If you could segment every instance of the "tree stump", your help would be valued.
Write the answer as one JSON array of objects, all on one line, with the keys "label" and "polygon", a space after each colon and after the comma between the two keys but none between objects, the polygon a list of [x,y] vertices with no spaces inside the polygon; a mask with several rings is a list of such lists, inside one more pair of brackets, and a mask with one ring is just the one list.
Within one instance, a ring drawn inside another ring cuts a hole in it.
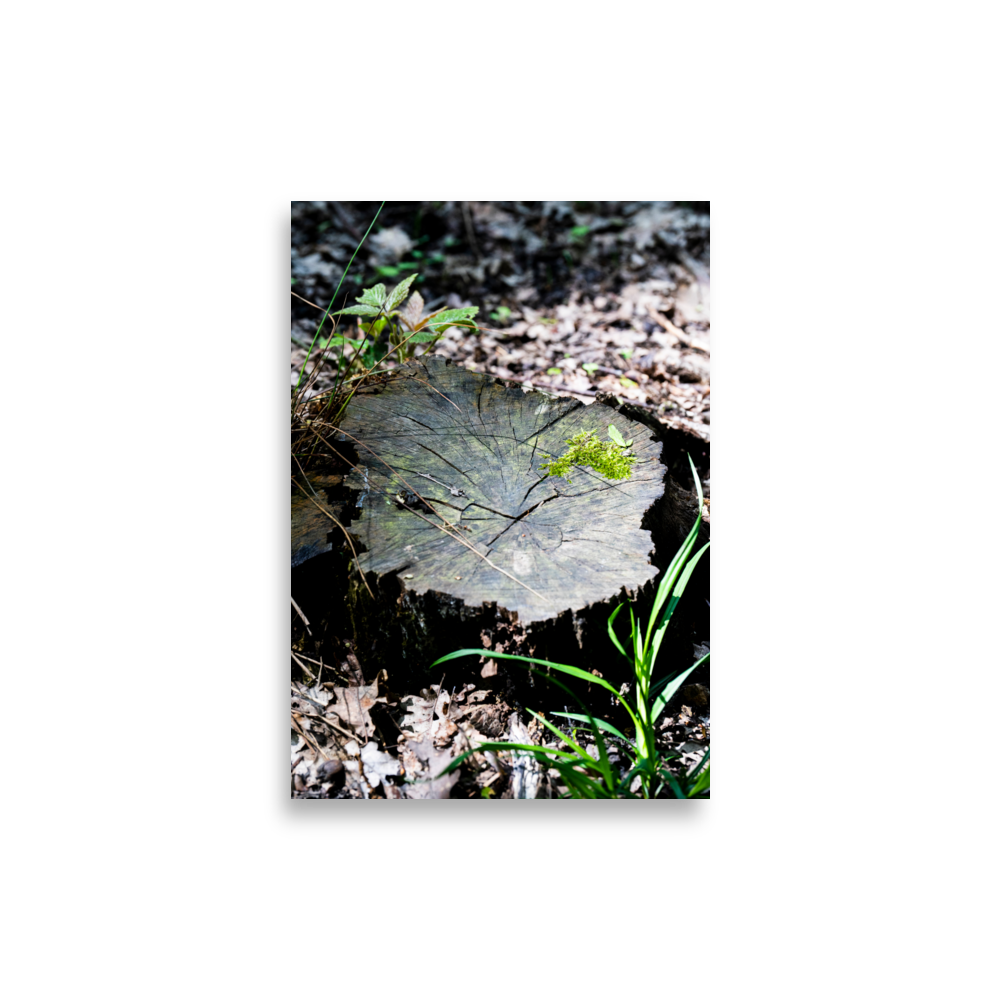
[{"label": "tree stump", "polygon": [[[385,384],[364,387],[353,396],[340,423],[341,439],[355,448],[357,466],[345,480],[353,495],[343,508],[358,551],[357,566],[372,587],[373,601],[359,579],[351,584],[349,599],[357,653],[366,667],[389,670],[390,683],[406,666],[420,675],[437,656],[463,646],[491,646],[499,651],[520,652],[584,666],[608,655],[607,616],[620,600],[637,595],[659,572],[651,560],[657,523],[677,530],[676,502],[664,517],[662,502],[672,485],[660,460],[661,444],[649,428],[599,403],[590,405],[513,385],[457,367],[444,358],[424,357],[394,369]],[[632,443],[636,460],[629,479],[612,481],[589,468],[573,467],[569,480],[545,474],[540,465],[566,451],[566,440],[582,431],[594,431],[606,441],[610,422]]]},{"label": "tree stump", "polygon": [[333,533],[333,522],[326,511],[330,510],[338,519],[341,514],[340,506],[329,501],[329,492],[338,488],[342,482],[342,476],[320,474],[302,478],[302,486],[297,483],[293,486],[291,500],[291,565],[293,569],[320,554],[331,552],[333,547],[330,537]]}]

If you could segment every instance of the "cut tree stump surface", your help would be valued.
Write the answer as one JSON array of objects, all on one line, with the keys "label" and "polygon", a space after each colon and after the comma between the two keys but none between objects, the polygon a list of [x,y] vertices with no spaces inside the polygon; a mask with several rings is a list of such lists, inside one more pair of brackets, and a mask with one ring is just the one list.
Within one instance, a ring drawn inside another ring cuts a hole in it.
[{"label": "cut tree stump surface", "polygon": [[[526,624],[554,619],[561,613],[618,598],[623,588],[631,594],[655,576],[650,532],[640,527],[645,512],[664,493],[664,469],[659,460],[661,448],[649,429],[600,404],[590,405],[504,384],[456,366],[443,358],[420,358],[394,369],[387,384],[362,388],[351,400],[339,426],[358,454],[358,466],[345,481],[357,493],[350,532],[364,547],[357,560],[364,573],[395,574],[403,590],[421,594],[432,591],[474,607],[494,602]],[[589,468],[573,467],[567,479],[545,475],[540,465],[565,451],[567,438],[592,429],[605,442],[610,422],[632,443],[636,459],[629,480],[610,481]]]}]

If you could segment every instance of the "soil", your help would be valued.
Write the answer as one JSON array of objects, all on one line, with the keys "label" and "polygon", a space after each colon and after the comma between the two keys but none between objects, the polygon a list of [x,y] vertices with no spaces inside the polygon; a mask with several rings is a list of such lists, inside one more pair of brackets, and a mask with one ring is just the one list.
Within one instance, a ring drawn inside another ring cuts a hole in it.
[{"label": "soil", "polygon": [[[411,290],[420,292],[426,310],[478,306],[477,332],[451,327],[431,351],[461,367],[587,403],[606,402],[648,425],[664,442],[664,461],[681,489],[694,487],[687,460],[689,453],[710,499],[710,335],[708,202],[405,202],[377,203],[296,202],[292,204],[291,386],[310,379],[299,401],[321,395],[339,380],[335,362],[302,366],[342,274],[377,212],[376,220],[340,288],[333,310],[353,304],[363,289],[380,282],[390,288],[416,272]],[[547,797],[566,792],[555,772],[532,771],[525,757],[476,753],[451,775],[434,778],[454,757],[491,738],[557,746],[557,739],[524,708],[569,711],[543,682],[512,684],[496,659],[482,658],[478,677],[442,665],[420,690],[395,690],[392,669],[366,673],[353,648],[350,622],[339,610],[352,578],[352,553],[321,508],[337,514],[341,480],[351,469],[335,459],[305,468],[322,493],[307,497],[293,458],[293,510],[297,510],[298,548],[293,552],[292,797],[300,798]],[[674,773],[686,772],[706,754],[710,740],[710,680],[706,663],[668,705],[657,733]],[[707,564],[695,589],[681,603],[692,605],[671,649],[671,669],[687,667],[709,650]],[[591,711],[612,721],[609,695],[594,689]],[[336,332],[356,338],[355,317],[343,316]],[[322,335],[334,333],[329,318]]]}]

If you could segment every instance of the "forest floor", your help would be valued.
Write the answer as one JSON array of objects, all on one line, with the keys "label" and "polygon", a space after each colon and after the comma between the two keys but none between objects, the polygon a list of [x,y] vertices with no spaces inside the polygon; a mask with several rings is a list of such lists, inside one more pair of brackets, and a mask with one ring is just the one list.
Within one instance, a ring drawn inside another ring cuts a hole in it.
[{"label": "forest floor", "polygon": [[[390,287],[412,274],[428,309],[478,306],[478,333],[451,327],[432,352],[468,369],[589,403],[605,392],[648,411],[691,455],[710,498],[710,246],[707,202],[386,202],[342,285],[334,309],[352,304],[363,288],[381,282]],[[292,644],[292,796],[302,798],[544,797],[562,792],[553,772],[525,776],[518,760],[476,755],[457,773],[430,781],[456,754],[498,736],[554,746],[549,733],[470,683],[451,690],[438,684],[404,695],[392,693],[390,677],[365,678],[347,638],[337,637],[338,663],[320,663]],[[292,202],[291,385],[296,385],[319,323],[346,265],[379,208],[379,203]],[[676,771],[698,764],[710,741],[709,691],[705,684],[689,684],[669,706],[657,734],[662,751],[676,755],[670,766]],[[338,373],[332,364],[320,370],[307,391],[311,395],[333,387]],[[706,630],[692,652],[701,656],[710,646]],[[693,483],[674,472],[682,487]]]}]

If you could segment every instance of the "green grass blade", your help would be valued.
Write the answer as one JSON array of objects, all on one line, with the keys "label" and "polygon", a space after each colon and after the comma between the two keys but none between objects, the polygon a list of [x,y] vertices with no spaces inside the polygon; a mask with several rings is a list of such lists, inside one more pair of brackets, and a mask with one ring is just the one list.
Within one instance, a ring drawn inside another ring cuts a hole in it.
[{"label": "green grass blade", "polygon": [[492,741],[479,744],[474,748],[456,757],[438,774],[436,778],[449,774],[475,753],[487,750],[493,752],[507,752],[511,750],[517,750],[532,753],[540,752],[544,754],[550,754],[562,757],[575,761],[579,759],[579,754],[552,748],[542,748],[532,744],[520,744],[501,741]]},{"label": "green grass blade", "polygon": [[501,658],[541,664],[549,666],[565,667],[565,665],[517,654],[508,654],[497,652],[484,648],[464,648],[444,655],[435,660],[429,667],[434,667],[440,664],[460,657],[473,655],[489,658]]},{"label": "green grass blade", "polygon": [[628,798],[636,798],[637,794],[631,791],[631,785],[636,776],[656,776],[655,768],[652,768],[649,761],[635,763],[634,765],[621,780],[619,784],[619,794]]},{"label": "green grass blade", "polygon": [[679,599],[685,591],[689,583],[694,571],[705,552],[710,548],[711,542],[709,541],[704,544],[696,553],[694,553],[686,564],[674,588],[671,596]]},{"label": "green grass blade", "polygon": [[663,618],[653,637],[650,670],[655,662],[667,627],[672,619],[674,612],[696,566],[702,556],[709,546],[710,542],[705,544],[685,567],[675,587],[669,603],[664,613]]},{"label": "green grass blade", "polygon": [[[611,724],[601,719],[594,718],[593,720],[601,729],[610,733],[627,743],[631,743],[631,741],[615,727]],[[579,721],[586,721],[592,717],[576,713],[560,712],[550,712],[551,715]]]},{"label": "green grass blade", "polygon": [[674,795],[677,799],[686,799],[687,797],[674,775],[666,768],[663,775],[666,779]]},{"label": "green grass blade", "polygon": [[698,522],[693,526],[681,548],[671,561],[658,587],[656,596],[649,620],[650,632],[658,622],[661,609],[671,594],[682,571],[694,548],[700,526],[700,517]]},{"label": "green grass blade", "polygon": [[[565,735],[551,723],[538,713],[529,709],[528,711],[554,733],[558,738],[577,750],[582,762],[590,766],[596,765],[609,788],[613,787],[613,780],[610,763],[607,756],[603,741],[598,732],[593,733],[599,753],[599,761],[595,762],[585,750]],[[590,716],[591,725],[595,725],[595,720]]]},{"label": "green grass blade", "polygon": [[[657,623],[660,611],[673,589],[681,570],[694,548],[702,524],[703,494],[701,483],[692,459],[688,453],[689,462],[699,501],[698,513],[692,526],[681,547],[670,562],[658,587],[649,621],[650,636]],[[649,637],[647,637],[647,653],[648,649]]]},{"label": "green grass blade", "polygon": [[600,798],[611,798],[613,793],[588,776],[580,773],[577,769],[566,764],[554,765],[575,798],[595,799]]},{"label": "green grass blade", "polygon": [[462,649],[443,656],[432,663],[431,667],[461,656],[472,655],[482,656],[487,658],[502,659],[537,664],[551,668],[601,687],[608,691],[621,701],[618,691],[602,678],[582,669],[568,665],[521,655],[500,653],[486,649]]},{"label": "green grass blade", "polygon": [[548,682],[557,686],[572,698],[586,712],[590,711],[578,695],[555,677],[533,668],[530,664],[542,664],[600,686],[611,693],[628,714],[637,730],[641,724],[628,702],[607,682],[591,673],[566,665],[515,654],[498,653],[485,649],[462,649],[445,655],[434,662],[431,666],[465,655],[473,655],[505,659],[529,664],[524,668]]},{"label": "green grass blade", "polygon": [[608,633],[613,643],[623,657],[631,663],[632,661],[619,641],[614,631],[613,626],[616,617],[625,605],[621,603],[611,615],[608,620]]},{"label": "green grass blade", "polygon": [[654,702],[650,721],[654,723],[666,706],[680,688],[689,675],[699,666],[709,658],[711,654],[706,654],[675,678],[669,680]]},{"label": "green grass blade", "polygon": [[688,792],[688,797],[693,798],[699,795],[701,792],[710,790],[710,768],[706,768],[699,776],[694,785],[692,785]]},{"label": "green grass blade", "polygon": [[709,747],[699,762],[695,765],[692,768],[688,773],[688,777],[691,778],[695,777],[701,769],[709,764],[710,749]]},{"label": "green grass blade", "polygon": [[631,631],[631,635],[634,653],[633,665],[642,664],[644,654],[643,650],[641,622],[637,622],[630,606]]},{"label": "green grass blade", "polygon": [[564,734],[538,713],[528,709],[533,716],[538,719],[558,737],[562,741],[572,748],[576,755],[589,761],[592,760],[582,747],[570,737]]}]

